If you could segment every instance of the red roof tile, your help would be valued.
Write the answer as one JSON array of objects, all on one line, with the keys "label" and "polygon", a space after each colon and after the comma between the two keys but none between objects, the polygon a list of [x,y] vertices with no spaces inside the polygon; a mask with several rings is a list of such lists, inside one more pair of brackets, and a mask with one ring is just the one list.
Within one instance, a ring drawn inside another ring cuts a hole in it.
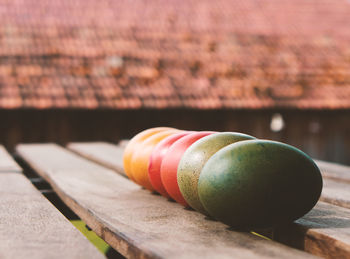
[{"label": "red roof tile", "polygon": [[100,108],[123,109],[158,108],[236,109],[247,108],[272,108],[329,109],[350,108],[350,2],[345,0],[288,0],[284,1],[270,0],[172,0],[168,1],[152,0],[131,1],[125,0],[63,0],[59,1],[43,0],[11,0],[0,3],[0,108],[10,109],[17,108],[74,108],[93,109]]}]

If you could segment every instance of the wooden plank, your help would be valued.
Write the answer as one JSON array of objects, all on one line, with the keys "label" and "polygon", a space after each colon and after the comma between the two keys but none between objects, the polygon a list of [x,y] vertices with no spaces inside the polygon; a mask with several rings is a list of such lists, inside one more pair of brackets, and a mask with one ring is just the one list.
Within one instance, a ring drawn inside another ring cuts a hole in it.
[{"label": "wooden plank", "polygon": [[14,161],[10,155],[9,155],[4,147],[0,145],[0,172],[21,172],[22,170],[18,164]]},{"label": "wooden plank", "polygon": [[346,208],[350,209],[350,185],[346,182],[340,182],[336,180],[325,178],[324,177],[322,194],[320,199],[323,201]]},{"label": "wooden plank", "polygon": [[106,167],[112,169],[121,174],[126,176],[123,167],[123,160],[122,162],[123,152],[125,147],[115,145],[105,142],[89,142],[87,143],[71,143],[67,145],[67,148],[76,153],[88,159]]},{"label": "wooden plank", "polygon": [[[112,169],[120,173],[125,174],[121,166],[122,164],[122,155],[123,151],[127,144],[128,144],[129,140],[122,140],[116,145],[105,142],[100,142],[70,143],[67,147],[71,150],[95,162],[104,166]],[[320,169],[322,173],[323,177],[350,183],[350,166],[346,166],[334,163],[318,160],[314,160]]]},{"label": "wooden plank", "polygon": [[338,181],[350,183],[350,167],[348,166],[323,161],[319,160],[314,160],[320,169],[322,173],[323,177],[329,178],[334,180],[338,180]]},{"label": "wooden plank", "polygon": [[1,172],[0,178],[0,258],[105,258],[62,214],[45,198],[40,193],[23,174],[10,172],[9,173]]},{"label": "wooden plank", "polygon": [[[328,178],[324,178],[324,186],[321,198],[321,200],[332,204],[344,207],[350,209],[350,186],[346,183],[341,183]],[[308,243],[304,248],[308,251],[319,255],[318,250],[325,253],[324,249],[331,251],[333,250],[332,246],[325,246],[322,242],[314,244],[313,240],[315,236],[321,234],[311,228],[309,232],[305,232],[305,227],[309,230],[308,226],[313,224],[313,222],[310,223],[306,224],[306,226],[302,225],[294,228],[298,230],[296,233],[299,233],[298,242],[300,242],[303,240]],[[79,148],[79,153],[84,155],[86,146],[91,145],[89,156],[84,157],[93,157],[93,159],[103,165],[104,163],[101,157],[103,153],[99,152],[92,152],[93,148],[92,147],[94,144],[85,143],[84,145],[75,147]],[[314,217],[318,222],[320,217],[325,213],[325,206],[322,202],[321,205],[312,211],[311,214],[314,215],[318,211],[322,212],[318,217]],[[336,211],[334,215],[338,214],[334,206],[328,204],[330,211]],[[118,150],[122,148],[116,145],[112,145],[109,149],[110,152],[113,148]],[[116,171],[123,167],[121,163],[120,166],[110,167]],[[330,238],[325,235],[322,234],[323,239],[323,243]],[[332,228],[338,223],[334,221],[329,227]],[[284,232],[280,231],[280,236],[283,232],[287,237],[289,229]],[[322,244],[323,250],[317,247]],[[348,238],[345,242],[349,245],[350,240],[349,242]],[[337,240],[336,236],[331,238],[333,240]],[[346,236],[348,237],[349,232],[346,232]],[[340,251],[344,251],[344,249],[340,249]],[[350,211],[348,211],[349,215],[350,217]]]},{"label": "wooden plank", "polygon": [[196,257],[211,258],[305,258],[312,257],[311,255],[253,235],[249,233],[237,232],[231,230],[225,225],[219,222],[206,219],[203,215],[197,212],[184,209],[181,205],[171,202],[160,196],[152,194],[125,178],[104,167],[95,164],[57,146],[48,144],[36,145],[18,145],[17,151],[27,163],[43,177],[49,181],[57,193],[71,209],[75,212],[99,235],[118,251],[127,257],[148,258],[192,258]]},{"label": "wooden plank", "polygon": [[[68,145],[68,148],[82,156],[91,160],[99,164],[109,168],[121,174],[125,175],[123,168],[122,156],[124,148],[118,145],[111,144],[104,142],[100,142],[96,143],[92,142],[93,143],[72,143]],[[330,178],[324,177],[324,186],[322,194],[321,200],[326,202],[347,208],[350,208],[350,186],[347,182],[343,183],[339,181],[340,178],[336,177],[337,181]],[[344,174],[346,175],[345,171],[341,171],[341,173],[333,175],[339,175]]]},{"label": "wooden plank", "polygon": [[322,202],[320,201],[312,211],[292,224],[277,228],[273,232],[273,239],[293,247],[301,249],[324,258],[350,258],[350,210],[337,206]]},{"label": "wooden plank", "polygon": [[126,147],[130,140],[126,139],[123,139],[118,142],[118,146],[119,146],[124,149]]}]

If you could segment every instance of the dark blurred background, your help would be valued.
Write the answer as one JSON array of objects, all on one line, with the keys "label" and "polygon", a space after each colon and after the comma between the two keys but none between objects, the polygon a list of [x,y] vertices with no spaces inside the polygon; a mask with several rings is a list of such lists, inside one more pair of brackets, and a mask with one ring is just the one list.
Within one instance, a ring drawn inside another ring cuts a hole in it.
[{"label": "dark blurred background", "polygon": [[146,128],[156,126],[171,126],[184,129],[203,130],[240,131],[261,138],[276,139],[296,146],[316,158],[350,165],[350,1],[342,0],[230,0],[147,0],[140,1],[118,0],[0,0],[0,142],[12,151],[18,142],[56,142],[62,144],[72,141],[116,141],[129,137]]}]

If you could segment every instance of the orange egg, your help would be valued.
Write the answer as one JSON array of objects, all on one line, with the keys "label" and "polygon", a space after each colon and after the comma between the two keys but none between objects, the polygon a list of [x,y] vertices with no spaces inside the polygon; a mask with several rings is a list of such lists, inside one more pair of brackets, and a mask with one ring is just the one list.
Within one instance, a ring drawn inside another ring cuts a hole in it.
[{"label": "orange egg", "polygon": [[148,173],[148,169],[151,155],[153,150],[158,143],[165,138],[171,135],[179,132],[179,130],[173,129],[169,129],[171,130],[162,131],[155,134],[149,137],[145,140],[138,146],[134,148],[134,151],[131,160],[131,172],[133,180],[140,185],[152,191],[154,190],[150,181]]},{"label": "orange egg", "polygon": [[127,176],[132,180],[133,180],[131,170],[131,160],[135,147],[139,146],[144,140],[153,135],[160,132],[167,130],[173,129],[174,128],[164,127],[157,127],[155,128],[151,128],[143,131],[134,136],[129,142],[126,147],[123,154],[123,162],[124,170]]}]

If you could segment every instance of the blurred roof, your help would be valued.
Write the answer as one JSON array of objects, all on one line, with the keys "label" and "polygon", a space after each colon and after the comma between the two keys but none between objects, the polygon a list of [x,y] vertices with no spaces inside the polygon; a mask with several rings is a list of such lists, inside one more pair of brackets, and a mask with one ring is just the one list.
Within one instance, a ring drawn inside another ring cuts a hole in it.
[{"label": "blurred roof", "polygon": [[133,109],[146,108],[193,108],[204,109],[289,108],[312,109],[331,109],[350,108],[350,1],[342,0],[231,0],[137,0],[63,0],[59,1],[45,0],[0,0],[0,108],[89,108]]}]

